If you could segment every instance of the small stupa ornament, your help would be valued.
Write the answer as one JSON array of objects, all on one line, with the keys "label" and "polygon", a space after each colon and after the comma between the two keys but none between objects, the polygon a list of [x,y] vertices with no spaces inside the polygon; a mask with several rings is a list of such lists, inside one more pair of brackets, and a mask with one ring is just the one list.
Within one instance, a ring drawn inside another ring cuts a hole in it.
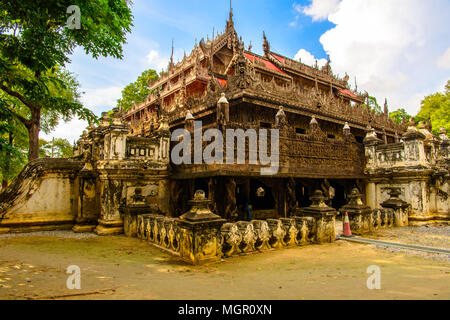
[{"label": "small stupa ornament", "polygon": [[181,216],[180,219],[191,222],[202,222],[221,219],[218,215],[214,214],[209,208],[209,206],[212,201],[207,199],[204,190],[199,190],[195,192],[193,199],[188,202],[191,207],[189,211]]}]

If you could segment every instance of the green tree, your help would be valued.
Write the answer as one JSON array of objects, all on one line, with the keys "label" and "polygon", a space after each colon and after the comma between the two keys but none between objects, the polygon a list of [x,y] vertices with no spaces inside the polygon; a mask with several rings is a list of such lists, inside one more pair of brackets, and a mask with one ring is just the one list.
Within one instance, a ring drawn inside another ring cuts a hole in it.
[{"label": "green tree", "polygon": [[95,121],[95,115],[79,103],[70,82],[61,77],[61,68],[70,61],[69,57],[77,46],[83,47],[86,52],[96,58],[100,56],[111,56],[122,59],[122,46],[126,40],[125,36],[130,30],[132,18],[128,0],[76,0],[80,15],[74,18],[80,18],[80,29],[65,27],[69,17],[66,10],[73,4],[73,0],[50,0],[37,2],[33,0],[2,0],[0,4],[0,90],[19,101],[27,110],[27,116],[23,116],[13,105],[7,105],[8,110],[27,128],[29,139],[29,160],[37,159],[39,155],[39,135],[43,113],[58,115],[67,120],[75,116],[90,122]]},{"label": "green tree", "polygon": [[135,82],[131,83],[124,88],[122,92],[122,98],[117,101],[117,108],[126,111],[131,109],[134,104],[138,104],[144,101],[148,95],[150,90],[150,83],[155,81],[159,79],[158,73],[154,70],[150,69],[143,72],[138,78]]},{"label": "green tree", "polygon": [[371,96],[366,92],[367,97],[365,102],[362,106],[371,110],[375,111],[375,113],[382,113],[382,109],[380,105],[378,103],[376,97]]},{"label": "green tree", "polygon": [[6,102],[4,98],[0,94],[0,179],[2,188],[5,188],[11,181],[22,169],[26,163],[28,148],[28,136],[26,130],[20,123],[4,106]]},{"label": "green tree", "polygon": [[405,109],[401,108],[403,109],[399,109],[390,113],[389,116],[393,122],[399,125],[403,123],[406,123],[410,121],[411,117],[412,116],[408,114]]},{"label": "green tree", "polygon": [[437,135],[442,127],[446,129],[448,135],[450,132],[450,79],[446,85],[444,94],[439,92],[428,96],[424,98],[421,103],[421,108],[415,119],[417,122],[426,121],[430,119],[432,126],[432,133]]},{"label": "green tree", "polygon": [[51,141],[47,141],[42,139],[39,140],[40,149],[39,153],[41,158],[47,157],[52,158],[69,158],[73,157],[73,147],[67,139],[58,138]]}]

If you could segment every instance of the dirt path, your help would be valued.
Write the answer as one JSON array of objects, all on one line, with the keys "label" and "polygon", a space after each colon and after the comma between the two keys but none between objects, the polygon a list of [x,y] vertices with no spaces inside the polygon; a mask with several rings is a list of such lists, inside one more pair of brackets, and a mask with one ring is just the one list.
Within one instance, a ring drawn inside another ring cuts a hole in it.
[{"label": "dirt path", "polygon": [[[62,299],[296,299],[450,299],[450,266],[448,262],[396,252],[390,252],[363,245],[339,241],[334,244],[318,245],[271,251],[260,254],[234,257],[218,264],[197,267],[186,265],[146,243],[136,239],[122,236],[112,237],[97,237],[93,235],[78,235],[68,232],[52,233],[0,238],[0,299],[22,299],[58,296]],[[65,286],[68,275],[64,272],[69,265],[78,265],[81,269],[81,290],[70,290]],[[369,275],[365,271],[371,264],[381,267],[381,290],[368,290],[366,284]],[[72,294],[78,295],[73,297],[63,297]],[[89,295],[78,294],[94,293]]]}]

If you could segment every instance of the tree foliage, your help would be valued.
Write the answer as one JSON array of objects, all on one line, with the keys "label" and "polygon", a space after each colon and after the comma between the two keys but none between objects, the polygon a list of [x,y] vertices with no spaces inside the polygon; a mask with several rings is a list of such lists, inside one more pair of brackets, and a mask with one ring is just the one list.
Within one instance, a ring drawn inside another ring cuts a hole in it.
[{"label": "tree foliage", "polygon": [[[444,93],[438,92],[425,97],[422,101],[420,110],[414,118],[416,124],[430,120],[432,127],[432,134],[438,135],[441,128],[445,128],[449,137],[450,135],[450,79],[446,84]],[[397,124],[405,123],[409,122],[412,117],[403,108],[390,113],[390,118]]]},{"label": "tree foliage", "polygon": [[361,106],[363,107],[373,111],[378,114],[382,113],[382,109],[380,105],[378,103],[376,97],[370,96],[366,91],[366,100],[364,104]]},{"label": "tree foliage", "polygon": [[429,118],[431,122],[432,126],[432,130],[433,134],[438,134],[438,133],[442,127],[446,129],[447,133],[450,134],[450,80],[446,83],[445,92],[441,93],[440,92],[427,96],[421,103],[421,109],[415,118],[416,122],[425,121]]},{"label": "tree foliage", "polygon": [[11,180],[20,172],[26,163],[28,148],[28,137],[27,132],[17,119],[4,106],[6,98],[0,94],[0,179],[2,188],[6,187]]},{"label": "tree foliage", "polygon": [[[94,114],[79,103],[76,80],[63,70],[64,65],[70,61],[69,57],[77,46],[81,46],[86,52],[96,58],[100,56],[111,56],[122,59],[122,46],[126,40],[125,36],[130,30],[132,17],[128,0],[80,0],[75,3],[80,9],[81,29],[73,29],[66,27],[69,16],[66,9],[74,3],[70,0],[50,0],[37,2],[33,0],[5,0],[0,2],[0,90],[14,100],[14,104],[6,104],[6,108],[27,128],[29,139],[29,160],[37,159],[39,155],[39,131],[53,127],[59,119],[68,120],[74,116],[91,122],[96,120]],[[48,119],[48,123],[41,119]]]},{"label": "tree foliage", "polygon": [[409,122],[412,116],[407,113],[405,109],[401,108],[403,109],[399,109],[396,111],[391,112],[389,115],[392,121],[397,124],[400,125],[400,124]]},{"label": "tree foliage", "polygon": [[58,138],[51,141],[47,141],[41,138],[39,142],[40,147],[40,151],[39,153],[41,158],[47,157],[50,158],[69,158],[73,157],[73,147],[67,139]]},{"label": "tree foliage", "polygon": [[138,104],[144,101],[148,95],[150,90],[150,83],[155,81],[159,79],[158,73],[154,70],[150,69],[145,71],[139,76],[135,82],[131,83],[124,88],[122,92],[122,98],[117,101],[117,108],[126,111],[131,109],[134,104]]}]

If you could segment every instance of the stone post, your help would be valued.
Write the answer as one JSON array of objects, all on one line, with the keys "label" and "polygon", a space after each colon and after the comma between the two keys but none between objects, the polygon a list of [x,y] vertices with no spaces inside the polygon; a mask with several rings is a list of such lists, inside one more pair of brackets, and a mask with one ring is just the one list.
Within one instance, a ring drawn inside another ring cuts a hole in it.
[{"label": "stone post", "polygon": [[389,193],[390,198],[380,205],[384,208],[390,208],[394,210],[394,225],[398,227],[408,226],[408,217],[410,206],[407,202],[404,201],[399,198],[401,192],[399,188],[392,188]]},{"label": "stone post", "polygon": [[126,236],[131,237],[136,237],[138,234],[138,222],[137,215],[156,213],[145,201],[145,197],[142,194],[142,189],[136,187],[135,193],[132,197],[132,204],[119,208],[123,212],[124,218],[124,232]]},{"label": "stone post", "polygon": [[104,146],[103,150],[104,154],[104,160],[121,160],[125,159],[126,155],[126,139],[129,129],[127,125],[121,121],[121,117],[117,110],[112,116],[112,122],[107,128],[103,129],[104,139]]},{"label": "stone post", "polygon": [[376,186],[375,182],[369,181],[366,185],[365,190],[366,194],[366,198],[367,204],[371,209],[376,209],[377,207],[377,199]]},{"label": "stone post", "polygon": [[450,140],[447,136],[447,131],[443,128],[441,128],[439,134],[440,139],[437,163],[438,164],[439,172],[438,174],[440,177],[437,188],[437,200],[436,207],[438,208],[438,212],[443,213],[443,215],[450,215]]},{"label": "stone post", "polygon": [[181,234],[180,241],[180,257],[186,262],[196,265],[211,262],[220,261],[222,254],[220,240],[220,230],[222,226],[226,221],[219,216],[210,211],[209,206],[211,200],[207,200],[204,191],[199,190],[195,194],[193,200],[189,201],[191,209],[180,217],[179,225]]},{"label": "stone post", "polygon": [[312,217],[314,220],[315,232],[315,237],[314,241],[317,243],[331,243],[335,241],[335,218],[337,214],[336,210],[326,205],[325,202],[327,199],[320,190],[316,190],[311,197],[312,204],[310,207],[302,208],[298,210],[299,214],[303,217]]},{"label": "stone post", "polygon": [[402,138],[405,143],[405,160],[408,165],[417,165],[428,166],[429,164],[426,157],[424,146],[425,135],[418,131],[416,127],[410,126],[406,133]]},{"label": "stone post", "polygon": [[121,116],[117,109],[112,116],[112,123],[101,131],[104,136],[103,161],[99,162],[97,169],[101,172],[99,176],[101,185],[100,196],[101,206],[99,223],[95,231],[98,235],[107,235],[123,233],[123,220],[121,216],[119,208],[122,200],[122,192],[124,185],[124,177],[121,166],[121,161],[125,160],[126,156],[126,141],[129,130],[127,125],[121,121]]},{"label": "stone post", "polygon": [[376,151],[376,147],[381,144],[382,144],[382,141],[378,138],[376,133],[374,129],[370,128],[366,135],[366,136],[363,141],[365,148],[365,154],[367,162],[366,167],[368,169],[376,168],[377,164]]},{"label": "stone post", "polygon": [[78,210],[75,224],[72,230],[79,233],[86,232],[93,232],[97,224],[98,217],[100,210],[100,202],[98,198],[99,191],[98,189],[97,176],[95,172],[91,170],[80,170],[79,177],[78,205]]},{"label": "stone post", "polygon": [[86,151],[83,155],[84,166],[78,175],[79,182],[78,199],[78,210],[76,219],[76,223],[72,229],[75,232],[81,233],[84,232],[91,232],[95,229],[100,211],[100,202],[98,196],[99,192],[98,175],[95,169],[96,167],[96,163],[99,159],[99,140],[101,137],[101,128],[98,128],[91,124],[88,128],[88,132],[82,140],[83,147]]},{"label": "stone post", "polygon": [[351,193],[348,197],[349,200],[347,204],[339,209],[339,211],[344,218],[346,212],[348,213],[350,224],[351,230],[353,234],[360,235],[366,232],[369,232],[371,228],[371,217],[372,209],[362,203],[362,196],[357,188],[354,188]]}]

